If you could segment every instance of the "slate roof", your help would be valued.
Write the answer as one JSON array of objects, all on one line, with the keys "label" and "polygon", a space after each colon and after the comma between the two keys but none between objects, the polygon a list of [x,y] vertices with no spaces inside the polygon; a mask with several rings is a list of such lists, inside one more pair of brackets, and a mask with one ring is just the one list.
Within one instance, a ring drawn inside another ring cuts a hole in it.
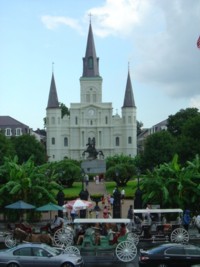
[{"label": "slate roof", "polygon": [[52,76],[50,88],[48,101],[47,108],[59,108],[59,104],[58,99],[56,87],[54,76],[53,72],[52,75]]},{"label": "slate roof", "polygon": [[133,92],[132,87],[131,79],[130,78],[130,74],[128,70],[128,74],[126,88],[125,92],[124,101],[123,108],[132,107],[136,107],[135,104]]},{"label": "slate roof", "polygon": [[28,128],[30,127],[24,124],[9,116],[0,116],[0,127],[7,128],[5,127],[10,127],[12,126],[16,128],[19,127],[19,128],[23,126],[23,127]]}]

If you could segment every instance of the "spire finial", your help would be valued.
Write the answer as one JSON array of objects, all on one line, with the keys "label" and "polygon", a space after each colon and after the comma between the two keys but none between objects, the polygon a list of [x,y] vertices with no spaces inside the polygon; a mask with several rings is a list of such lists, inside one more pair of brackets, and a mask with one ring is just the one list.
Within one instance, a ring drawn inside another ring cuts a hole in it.
[{"label": "spire finial", "polygon": [[130,62],[128,60],[128,71],[130,71]]},{"label": "spire finial", "polygon": [[89,15],[88,14],[89,17],[89,21],[91,25],[91,20],[92,14],[90,12]]},{"label": "spire finial", "polygon": [[54,62],[52,62],[52,73],[54,73]]}]

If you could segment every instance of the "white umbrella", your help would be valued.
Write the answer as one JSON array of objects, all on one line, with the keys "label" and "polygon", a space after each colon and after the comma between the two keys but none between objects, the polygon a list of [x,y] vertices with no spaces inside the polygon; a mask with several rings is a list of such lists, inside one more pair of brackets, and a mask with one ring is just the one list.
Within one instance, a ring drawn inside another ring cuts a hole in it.
[{"label": "white umbrella", "polygon": [[92,202],[84,200],[78,199],[70,201],[65,205],[65,207],[76,210],[83,210],[88,208],[92,208],[93,204]]}]

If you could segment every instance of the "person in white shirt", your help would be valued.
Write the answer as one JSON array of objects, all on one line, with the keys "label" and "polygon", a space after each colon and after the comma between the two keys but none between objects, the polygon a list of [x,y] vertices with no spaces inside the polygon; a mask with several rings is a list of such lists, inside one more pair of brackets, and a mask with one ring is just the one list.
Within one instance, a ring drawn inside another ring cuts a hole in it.
[{"label": "person in white shirt", "polygon": [[124,202],[125,196],[125,192],[124,187],[121,191],[121,199],[122,205]]},{"label": "person in white shirt", "polygon": [[63,209],[63,217],[66,219],[68,219],[68,211],[66,205],[67,205],[67,201],[65,201],[63,207],[62,205]]},{"label": "person in white shirt", "polygon": [[53,230],[58,227],[61,227],[64,222],[64,219],[60,217],[57,216],[59,215],[55,215],[55,218],[50,227],[51,229],[52,230]]}]

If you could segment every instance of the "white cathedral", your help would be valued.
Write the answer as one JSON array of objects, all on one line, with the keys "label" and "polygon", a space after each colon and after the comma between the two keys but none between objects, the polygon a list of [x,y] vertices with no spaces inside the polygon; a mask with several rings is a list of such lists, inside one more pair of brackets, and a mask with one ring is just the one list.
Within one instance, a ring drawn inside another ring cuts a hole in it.
[{"label": "white cathedral", "polygon": [[[69,158],[79,160],[83,159],[83,153],[86,149],[86,145],[93,140],[95,141],[95,147],[97,151],[102,151],[105,157],[112,156],[118,154],[122,154],[135,157],[137,153],[137,126],[136,109],[132,87],[129,70],[125,90],[123,105],[121,109],[121,117],[117,114],[113,115],[112,103],[106,102],[102,103],[102,78],[99,72],[99,59],[96,55],[95,46],[93,35],[92,27],[90,22],[85,56],[83,59],[83,73],[80,79],[80,103],[71,103],[69,109],[70,115],[65,115],[62,119],[58,98],[54,75],[52,72],[52,76],[46,113],[47,148],[47,154],[49,161],[57,161]],[[112,88],[114,94],[116,91]]]}]

